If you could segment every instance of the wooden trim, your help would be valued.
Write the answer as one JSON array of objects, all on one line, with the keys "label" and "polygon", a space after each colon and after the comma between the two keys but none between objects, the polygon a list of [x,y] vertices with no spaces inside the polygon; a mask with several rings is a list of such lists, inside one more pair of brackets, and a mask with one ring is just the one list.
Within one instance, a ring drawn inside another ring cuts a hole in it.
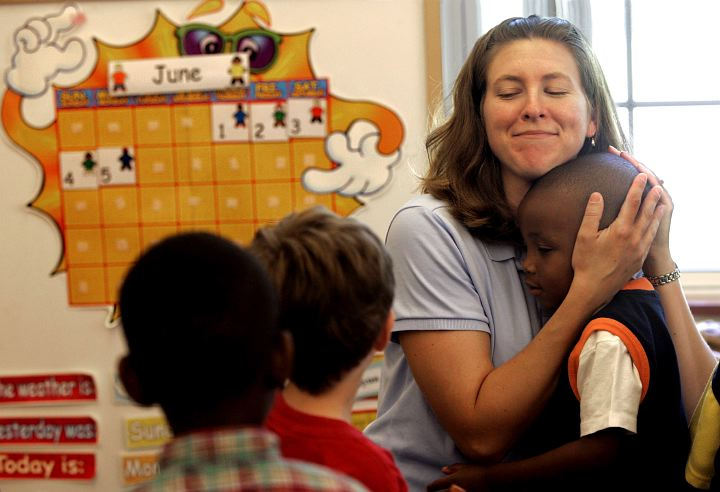
[{"label": "wooden trim", "polygon": [[[41,4],[44,6],[51,6],[61,7],[65,6],[69,2],[65,1],[49,1],[29,0],[0,0],[0,5],[9,4]],[[99,0],[110,3],[108,2],[130,1],[128,0]],[[78,5],[82,8],[82,6],[78,1]]]},{"label": "wooden trim", "polygon": [[689,306],[693,315],[696,317],[700,316],[705,317],[716,317],[720,316],[720,301],[689,301]]},{"label": "wooden trim", "polygon": [[433,114],[437,106],[442,100],[442,91],[443,87],[442,70],[441,35],[441,0],[423,0],[424,14],[425,52],[426,76],[426,98],[429,114]]}]

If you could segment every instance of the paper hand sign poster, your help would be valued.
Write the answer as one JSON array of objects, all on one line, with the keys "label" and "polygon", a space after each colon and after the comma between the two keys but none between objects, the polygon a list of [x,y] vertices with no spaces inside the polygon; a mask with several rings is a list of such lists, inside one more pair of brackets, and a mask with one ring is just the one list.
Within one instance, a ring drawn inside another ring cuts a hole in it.
[{"label": "paper hand sign poster", "polygon": [[[270,7],[253,0],[243,2],[221,22],[203,22],[215,2],[200,2],[183,23],[172,22],[158,6],[152,26],[145,36],[111,44],[103,41],[103,33],[96,33],[91,43],[75,35],[87,19],[80,4],[68,4],[13,27],[14,54],[4,73],[7,89],[2,98],[2,124],[10,140],[40,166],[44,182],[28,206],[50,217],[62,238],[63,250],[52,274],[65,274],[69,304],[73,306],[113,306],[120,281],[138,254],[158,240],[181,231],[204,230],[248,243],[257,228],[298,210],[320,204],[346,216],[392,182],[394,168],[400,161],[404,130],[399,116],[386,106],[371,100],[353,100],[333,94],[332,73],[315,73],[308,46],[315,33],[311,24],[302,32],[273,31]],[[39,126],[29,117],[42,101],[49,101],[52,117]],[[72,84],[59,83],[74,77]]]}]

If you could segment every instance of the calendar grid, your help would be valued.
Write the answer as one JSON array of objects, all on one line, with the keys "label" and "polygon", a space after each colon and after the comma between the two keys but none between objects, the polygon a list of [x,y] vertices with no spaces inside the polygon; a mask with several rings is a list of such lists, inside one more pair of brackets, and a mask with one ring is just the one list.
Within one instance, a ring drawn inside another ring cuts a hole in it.
[{"label": "calendar grid", "polygon": [[[314,194],[303,188],[301,177],[306,168],[330,169],[333,165],[324,153],[324,138],[329,133],[330,109],[327,81],[299,81],[303,87],[322,87],[322,97],[292,97],[293,81],[274,82],[263,89],[268,94],[282,93],[283,98],[255,98],[252,90],[122,98],[118,101],[107,97],[105,89],[83,89],[80,95],[57,90],[61,222],[70,305],[108,305],[116,303],[116,292],[124,273],[140,252],[162,238],[179,231],[204,229],[247,244],[258,227],[277,221],[289,212],[321,203],[340,214],[360,205],[353,198]],[[311,115],[322,122],[310,121]]]}]

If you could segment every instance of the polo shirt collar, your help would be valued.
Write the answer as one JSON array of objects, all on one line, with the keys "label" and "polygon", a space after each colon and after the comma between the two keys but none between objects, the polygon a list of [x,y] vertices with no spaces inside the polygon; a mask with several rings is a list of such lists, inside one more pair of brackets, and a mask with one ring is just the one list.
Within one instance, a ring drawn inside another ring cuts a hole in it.
[{"label": "polo shirt collar", "polygon": [[487,241],[486,246],[490,259],[497,262],[505,261],[519,256],[516,246],[510,243],[495,242]]}]

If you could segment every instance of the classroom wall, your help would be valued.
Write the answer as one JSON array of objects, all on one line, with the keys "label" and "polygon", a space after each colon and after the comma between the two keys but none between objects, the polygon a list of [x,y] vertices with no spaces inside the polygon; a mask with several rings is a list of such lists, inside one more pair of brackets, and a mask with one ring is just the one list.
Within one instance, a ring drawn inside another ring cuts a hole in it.
[{"label": "classroom wall", "polygon": [[[122,490],[120,456],[127,451],[122,427],[128,418],[159,415],[156,409],[144,409],[116,402],[114,384],[116,359],[125,351],[119,327],[107,328],[108,308],[69,306],[66,273],[53,274],[62,255],[62,237],[54,222],[45,214],[27,206],[39,193],[46,177],[34,157],[11,142],[4,130],[0,130],[0,342],[0,376],[81,372],[92,375],[97,387],[97,402],[35,405],[0,405],[0,418],[19,416],[91,416],[97,421],[99,440],[95,445],[52,446],[0,445],[0,456],[8,452],[92,452],[96,458],[96,476],[92,481],[54,480],[39,481],[0,480],[0,491],[99,491]],[[425,47],[423,4],[420,0],[268,0],[264,2],[272,17],[271,29],[285,34],[314,29],[310,45],[310,59],[316,76],[328,78],[332,94],[346,99],[371,101],[387,107],[401,119],[404,131],[400,161],[394,168],[391,183],[375,195],[361,198],[366,204],[351,214],[368,225],[382,237],[394,212],[413,192],[417,183],[414,174],[421,173],[425,165],[422,143],[427,121]],[[169,1],[77,2],[87,21],[72,34],[89,44],[93,37],[113,45],[127,44],[143,36],[151,27],[158,7],[174,23],[184,23],[187,15],[200,1]],[[13,51],[13,32],[32,17],[59,11],[60,3],[36,3],[16,5],[0,5],[0,65],[4,71],[10,64]],[[22,107],[47,125],[55,119],[52,99],[45,97],[24,100]],[[228,0],[222,11],[200,18],[203,23],[220,24],[241,2]],[[91,53],[81,73],[89,74],[95,62]],[[69,77],[59,78],[63,84],[76,83]],[[0,94],[6,93],[5,79],[0,82]]]}]

